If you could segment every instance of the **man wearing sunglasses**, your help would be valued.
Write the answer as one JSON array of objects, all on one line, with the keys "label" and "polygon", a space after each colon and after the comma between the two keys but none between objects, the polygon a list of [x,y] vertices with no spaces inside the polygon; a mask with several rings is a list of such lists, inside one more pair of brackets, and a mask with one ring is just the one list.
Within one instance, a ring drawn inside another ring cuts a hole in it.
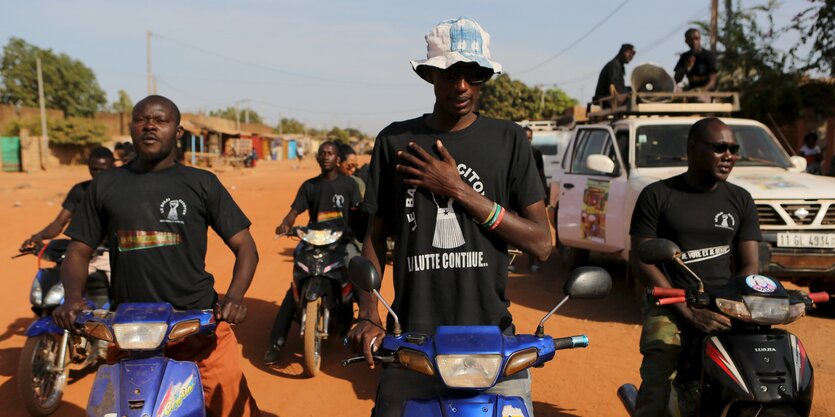
[{"label": "man wearing sunglasses", "polygon": [[[642,242],[656,237],[671,240],[682,249],[682,259],[708,286],[725,284],[733,276],[754,274],[758,272],[758,242],[761,238],[757,212],[753,199],[747,191],[726,181],[734,166],[739,147],[730,128],[717,118],[706,118],[698,121],[690,129],[687,142],[688,169],[685,173],[647,186],[639,196],[631,222],[632,266],[639,279],[651,286],[693,289],[696,283],[677,268],[668,268],[640,262],[637,258],[637,249]],[[699,334],[729,329],[730,321],[727,317],[704,309],[694,309],[682,303],[657,308],[648,302],[645,306],[640,348],[644,358],[641,368],[642,384],[638,395],[636,416],[665,416],[671,393],[671,383],[674,378],[686,403],[692,406],[696,397],[687,377],[677,376],[680,355],[700,339]]]},{"label": "man wearing sunglasses", "polygon": [[[512,122],[487,118],[476,112],[481,86],[501,70],[501,65],[490,59],[489,36],[474,20],[459,18],[439,23],[427,36],[427,60],[411,61],[414,72],[434,86],[435,102],[433,112],[417,118],[391,124],[379,134],[374,148],[363,208],[372,216],[363,247],[363,255],[373,263],[382,277],[386,253],[385,238],[393,233],[396,242],[393,264],[394,295],[393,308],[399,316],[403,331],[433,335],[438,325],[494,325],[511,335],[514,331],[506,292],[508,263],[507,244],[513,245],[545,262],[551,250],[551,238],[543,200],[545,196],[525,133],[520,126]],[[436,379],[401,368],[389,367],[383,370],[376,399],[375,416],[400,416],[405,399],[431,397],[444,388]],[[355,350],[364,354],[369,365],[373,367],[372,353],[379,347],[385,335],[374,297],[370,293],[359,291],[359,320],[349,336]],[[530,379],[527,371],[501,381],[488,392],[519,396],[526,399],[530,412]],[[459,262],[465,254],[475,255],[476,261]]]}]

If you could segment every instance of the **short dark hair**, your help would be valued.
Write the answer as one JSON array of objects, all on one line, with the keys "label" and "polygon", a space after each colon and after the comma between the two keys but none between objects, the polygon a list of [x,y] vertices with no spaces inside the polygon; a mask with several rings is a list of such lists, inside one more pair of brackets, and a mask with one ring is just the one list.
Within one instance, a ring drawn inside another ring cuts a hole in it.
[{"label": "short dark hair", "polygon": [[630,50],[634,51],[634,45],[633,45],[629,43],[623,43],[620,48],[619,53],[622,53],[626,51]]},{"label": "short dark hair", "polygon": [[355,155],[356,153],[352,146],[346,143],[339,143],[338,145],[339,151],[339,155],[342,161],[345,161],[349,155]]},{"label": "short dark hair", "polygon": [[141,100],[134,106],[134,110],[138,108],[142,104],[147,101],[158,101],[162,102],[170,107],[173,112],[174,121],[176,125],[179,125],[181,120],[181,114],[179,109],[175,103],[171,100],[166,97],[159,95],[149,95]]},{"label": "short dark hair", "polygon": [[694,28],[689,28],[689,29],[685,31],[685,38],[689,37],[692,33],[696,32],[701,33],[701,30],[697,28],[693,27]]},{"label": "short dark hair", "polygon": [[96,159],[106,159],[112,161],[115,159],[113,154],[111,150],[103,146],[99,146],[92,149],[89,156],[88,162]]},{"label": "short dark hair", "polygon": [[524,130],[527,132],[531,132],[532,134],[533,130],[530,126],[524,126],[523,129]]}]

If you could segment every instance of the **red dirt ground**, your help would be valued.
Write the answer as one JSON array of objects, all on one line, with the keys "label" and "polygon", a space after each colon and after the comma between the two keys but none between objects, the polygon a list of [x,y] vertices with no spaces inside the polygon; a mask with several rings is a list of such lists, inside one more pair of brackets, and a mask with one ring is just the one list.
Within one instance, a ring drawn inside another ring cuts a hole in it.
[{"label": "red dirt ground", "polygon": [[[268,369],[260,363],[278,303],[291,279],[293,239],[274,239],[274,228],[286,213],[298,187],[303,180],[319,173],[315,162],[309,158],[298,166],[290,161],[260,162],[257,168],[217,170],[218,175],[253,223],[251,230],[257,242],[261,259],[254,281],[247,295],[248,319],[234,329],[242,346],[245,373],[260,407],[267,416],[272,416],[369,415],[379,373],[359,365],[343,369],[339,362],[350,354],[337,340],[329,340],[324,347],[322,373],[311,380],[302,375],[298,328],[294,324],[282,361],[276,369]],[[533,400],[537,417],[562,416],[626,416],[615,394],[618,384],[626,382],[638,383],[640,323],[638,309],[623,281],[623,266],[602,261],[615,277],[615,289],[607,300],[571,301],[547,323],[547,331],[556,337],[586,333],[592,342],[589,348],[560,352],[555,360],[533,371]],[[28,294],[36,264],[33,257],[10,259],[22,241],[54,218],[67,191],[75,183],[89,177],[84,167],[56,167],[45,173],[23,174],[0,174],[0,216],[3,220],[0,236],[0,270],[4,271],[5,287],[0,293],[0,396],[0,409],[6,417],[27,416],[19,399],[16,376],[18,360],[24,341],[23,332],[34,319],[29,307]],[[565,273],[552,258],[541,273],[528,274],[524,264],[518,266],[522,273],[511,275],[509,289],[515,323],[520,331],[533,331],[538,321],[561,297]],[[809,317],[788,326],[803,342],[812,360],[817,380],[813,417],[835,416],[835,358],[826,356],[835,338],[835,327],[829,318]],[[72,373],[62,404],[55,416],[82,417],[94,375]],[[233,255],[211,231],[206,267],[216,276],[218,292],[226,291],[233,263]],[[391,278],[387,270],[383,294],[391,300]],[[300,216],[299,223],[306,222],[306,217]]]}]

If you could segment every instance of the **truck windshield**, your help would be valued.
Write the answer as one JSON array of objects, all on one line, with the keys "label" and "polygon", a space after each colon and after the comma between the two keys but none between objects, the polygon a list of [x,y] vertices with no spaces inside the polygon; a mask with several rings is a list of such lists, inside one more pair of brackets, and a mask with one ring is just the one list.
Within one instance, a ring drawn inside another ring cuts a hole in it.
[{"label": "truck windshield", "polygon": [[[638,127],[636,131],[636,166],[641,167],[654,167],[687,166],[687,136],[691,125],[648,125]],[[791,163],[787,155],[770,135],[759,126],[735,125],[730,125],[740,149],[736,166],[772,166],[784,168],[790,167]]]},{"label": "truck windshield", "polygon": [[556,131],[548,131],[542,132],[536,131],[534,133],[531,145],[541,151],[543,155],[557,155],[558,151],[558,139]]}]

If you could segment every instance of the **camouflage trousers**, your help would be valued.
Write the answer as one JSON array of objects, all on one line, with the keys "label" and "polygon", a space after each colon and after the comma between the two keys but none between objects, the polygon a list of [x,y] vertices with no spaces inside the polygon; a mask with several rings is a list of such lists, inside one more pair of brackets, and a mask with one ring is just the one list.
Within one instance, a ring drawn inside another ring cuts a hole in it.
[{"label": "camouflage trousers", "polygon": [[[635,417],[694,416],[699,395],[698,390],[698,379],[676,377],[683,364],[683,352],[687,353],[692,352],[699,340],[698,333],[688,326],[682,326],[681,319],[671,310],[661,307],[647,307],[644,314],[643,327],[640,342],[640,350],[644,358],[640,370],[642,381],[638,394]],[[676,389],[672,389],[675,381]]]}]

